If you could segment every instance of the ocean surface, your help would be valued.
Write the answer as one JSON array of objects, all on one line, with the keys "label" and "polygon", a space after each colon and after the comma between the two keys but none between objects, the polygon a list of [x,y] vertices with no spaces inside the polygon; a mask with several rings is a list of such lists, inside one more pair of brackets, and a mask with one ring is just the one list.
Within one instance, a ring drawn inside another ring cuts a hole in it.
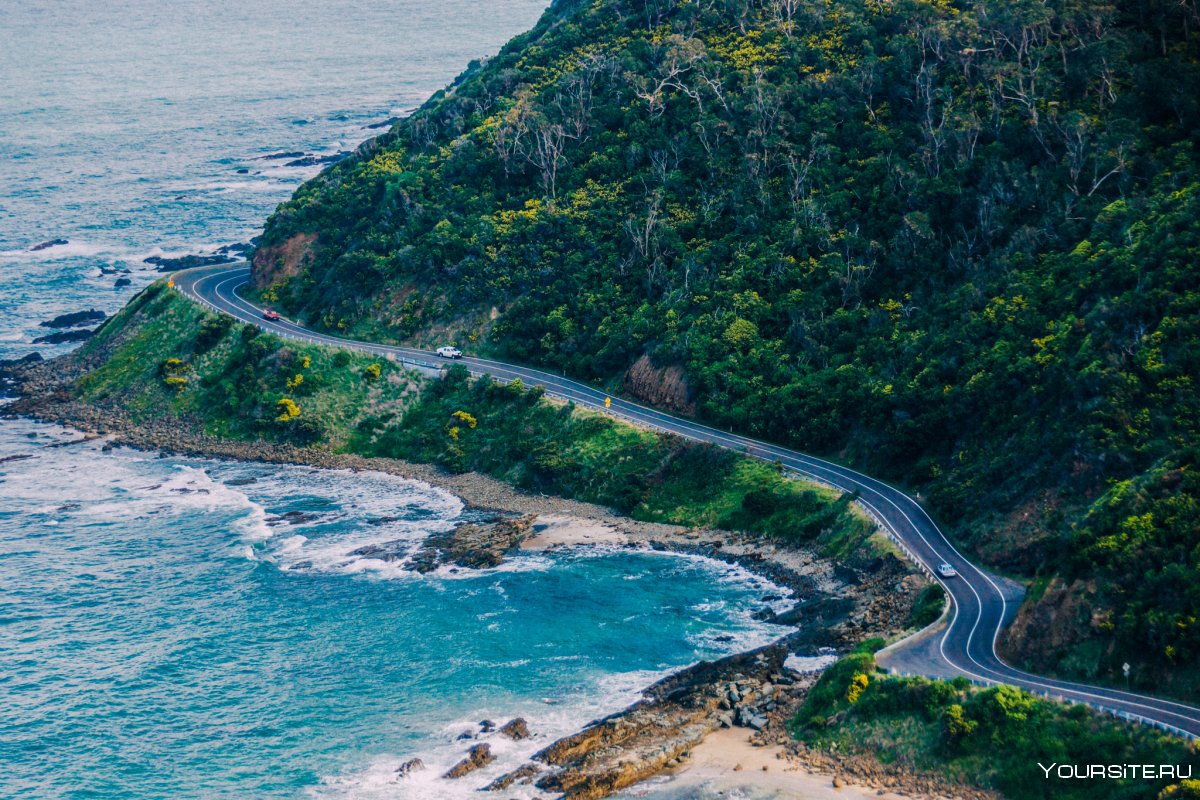
[{"label": "ocean surface", "polygon": [[[110,800],[168,798],[459,798],[553,739],[635,700],[638,689],[677,667],[767,642],[781,631],[751,619],[763,596],[781,591],[739,569],[697,558],[619,551],[521,555],[495,570],[417,575],[349,553],[364,544],[400,540],[411,546],[462,518],[462,503],[441,491],[392,477],[172,458],[81,443],[76,432],[27,422],[3,421],[0,432],[0,798]],[[293,153],[323,156],[351,149],[453,79],[467,64],[533,24],[547,0],[322,0],[0,2],[0,358],[65,352],[71,345],[32,344],[55,314],[92,308],[111,313],[159,274],[145,258],[205,253],[256,236],[269,212],[320,166],[288,166]],[[466,749],[459,734],[524,715],[536,737],[520,744],[492,736],[498,764],[456,787],[434,779]],[[394,777],[397,764],[420,756],[430,768],[400,785]]]},{"label": "ocean surface", "polygon": [[[460,73],[472,59],[493,55],[510,37],[531,27],[548,3],[544,0],[179,0],[128,0],[103,4],[88,0],[41,0],[37,2],[0,2],[0,345],[0,360],[30,352],[32,339],[50,332],[38,324],[64,311],[95,308],[111,313],[157,276],[145,257],[202,253],[255,236],[274,207],[321,167],[286,166],[298,158],[264,158],[281,152],[327,155],[352,149],[381,129],[369,128],[410,111]],[[46,356],[66,350],[64,346],[37,345]],[[38,250],[30,249],[58,239],[68,243]],[[114,287],[123,276],[130,285]]]},{"label": "ocean surface", "polygon": [[[442,490],[385,475],[173,458],[120,449],[107,452],[72,431],[27,421],[0,425],[0,704],[0,798],[462,798],[547,743],[635,700],[639,690],[672,668],[768,642],[781,631],[751,618],[763,595],[780,589],[742,570],[705,559],[643,552],[591,550],[519,555],[494,570],[443,570],[424,576],[350,553],[365,544],[400,541],[411,547],[462,518],[462,503]],[[473,743],[456,740],[488,718],[501,724],[518,715],[526,719],[535,738],[519,743],[491,735],[498,763],[455,784],[437,779]],[[394,770],[410,757],[421,757],[429,769],[400,783]]]}]

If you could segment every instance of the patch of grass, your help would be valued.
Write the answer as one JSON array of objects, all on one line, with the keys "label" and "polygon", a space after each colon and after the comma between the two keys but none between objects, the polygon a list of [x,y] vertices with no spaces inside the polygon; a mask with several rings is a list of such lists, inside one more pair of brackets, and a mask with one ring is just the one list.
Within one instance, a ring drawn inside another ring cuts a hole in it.
[{"label": "patch of grass", "polygon": [[922,629],[936,621],[942,615],[946,602],[946,596],[943,588],[940,584],[932,583],[922,589],[915,602],[911,612],[908,627],[912,629]]},{"label": "patch of grass", "polygon": [[[380,362],[380,378],[370,381],[363,379],[364,370],[379,359],[351,352],[287,342],[203,309],[158,282],[136,298],[89,342],[81,355],[107,354],[101,364],[78,380],[75,387],[78,397],[90,403],[119,405],[137,421],[169,417],[217,436],[239,439],[261,438],[340,449],[366,411],[399,412],[416,396],[421,384],[419,377],[389,362]],[[288,399],[299,412],[280,419],[279,404]]]}]

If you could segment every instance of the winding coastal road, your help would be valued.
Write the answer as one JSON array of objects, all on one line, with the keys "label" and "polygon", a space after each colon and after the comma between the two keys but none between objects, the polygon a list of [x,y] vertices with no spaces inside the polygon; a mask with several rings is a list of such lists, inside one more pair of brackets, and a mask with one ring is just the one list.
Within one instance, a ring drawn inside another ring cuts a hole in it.
[{"label": "winding coastal road", "polygon": [[[953,604],[949,621],[940,632],[915,636],[882,655],[883,663],[894,670],[943,677],[962,675],[980,684],[1012,684],[1040,695],[1088,705],[1195,739],[1200,736],[1200,709],[1168,700],[1034,675],[1006,664],[997,653],[996,643],[1002,629],[1015,615],[1022,593],[1020,587],[977,568],[951,544],[919,502],[894,487],[843,466],[779,446],[732,434],[616,397],[605,407],[606,393],[552,373],[486,359],[466,357],[459,362],[474,374],[486,374],[503,381],[518,379],[531,386],[543,386],[548,395],[691,440],[728,448],[776,463],[798,475],[857,495],[858,501],[907,554],[945,588]],[[445,364],[434,353],[411,348],[360,342],[311,331],[286,320],[266,320],[258,307],[243,299],[237,290],[249,280],[250,268],[243,265],[190,269],[173,275],[176,289],[204,305],[282,337],[366,352],[420,367],[437,369]],[[938,564],[949,563],[959,574],[945,579],[936,572]]]}]

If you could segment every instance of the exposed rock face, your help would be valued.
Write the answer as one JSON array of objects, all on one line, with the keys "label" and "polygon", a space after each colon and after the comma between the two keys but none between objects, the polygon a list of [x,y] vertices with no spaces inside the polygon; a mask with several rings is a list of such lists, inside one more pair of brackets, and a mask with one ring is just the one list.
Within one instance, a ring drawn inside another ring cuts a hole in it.
[{"label": "exposed rock face", "polygon": [[673,410],[686,415],[694,415],[696,411],[695,401],[683,366],[678,364],[656,367],[647,355],[643,355],[628,369],[623,378],[622,388],[632,396],[653,405]]},{"label": "exposed rock face", "polygon": [[[1006,628],[1000,639],[1001,653],[1019,664],[1045,670],[1083,642],[1102,624],[1102,618],[1096,618],[1095,613],[1098,606],[1096,585],[1084,580],[1068,582],[1056,577],[1049,582],[1041,598],[1035,603],[1024,603],[1012,623]],[[1086,666],[1098,673],[1104,663],[1110,663],[1110,653],[1098,648],[1091,655],[1091,662]]]},{"label": "exposed rock face", "polygon": [[490,746],[486,743],[473,746],[468,752],[467,756],[448,771],[443,777],[449,779],[457,779],[491,763],[495,758],[491,751]]},{"label": "exposed rock face", "polygon": [[[426,541],[425,546],[412,557],[407,568],[422,573],[430,572],[445,564],[477,569],[497,566],[503,562],[505,555],[517,548],[522,540],[529,535],[534,516],[499,519],[489,523],[462,523],[448,533],[431,535]],[[365,553],[355,553],[361,555],[370,555]]]},{"label": "exposed rock face", "polygon": [[500,733],[514,740],[522,740],[530,737],[530,733],[526,721],[522,718],[518,717],[507,723],[499,729]]},{"label": "exposed rock face", "polygon": [[311,258],[318,235],[309,233],[298,233],[281,243],[266,247],[261,247],[255,252],[252,264],[251,280],[255,288],[263,289],[280,280],[293,277],[299,273]]},{"label": "exposed rock face", "polygon": [[79,327],[104,320],[107,316],[105,312],[94,309],[88,309],[59,315],[52,319],[39,323],[40,327],[57,328],[68,328]]},{"label": "exposed rock face", "polygon": [[[542,790],[560,792],[565,800],[594,800],[639,782],[681,759],[710,732],[723,724],[737,724],[740,719],[766,724],[767,717],[776,707],[777,692],[794,684],[781,667],[787,651],[778,645],[712,662],[704,662],[675,674],[646,689],[642,701],[617,714],[594,723],[578,733],[557,741],[533,756],[553,769],[536,782]],[[495,781],[488,790],[502,790],[519,780],[528,780],[539,767],[529,763]]]}]

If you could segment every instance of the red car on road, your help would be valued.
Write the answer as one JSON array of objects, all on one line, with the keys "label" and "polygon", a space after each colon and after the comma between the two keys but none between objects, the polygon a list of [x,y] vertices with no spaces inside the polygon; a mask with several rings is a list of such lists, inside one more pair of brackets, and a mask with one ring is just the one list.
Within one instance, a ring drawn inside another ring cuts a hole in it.
[{"label": "red car on road", "polygon": [[272,321],[277,321],[281,319],[281,317],[277,312],[273,310],[267,309],[262,312],[262,315],[265,320]]}]

